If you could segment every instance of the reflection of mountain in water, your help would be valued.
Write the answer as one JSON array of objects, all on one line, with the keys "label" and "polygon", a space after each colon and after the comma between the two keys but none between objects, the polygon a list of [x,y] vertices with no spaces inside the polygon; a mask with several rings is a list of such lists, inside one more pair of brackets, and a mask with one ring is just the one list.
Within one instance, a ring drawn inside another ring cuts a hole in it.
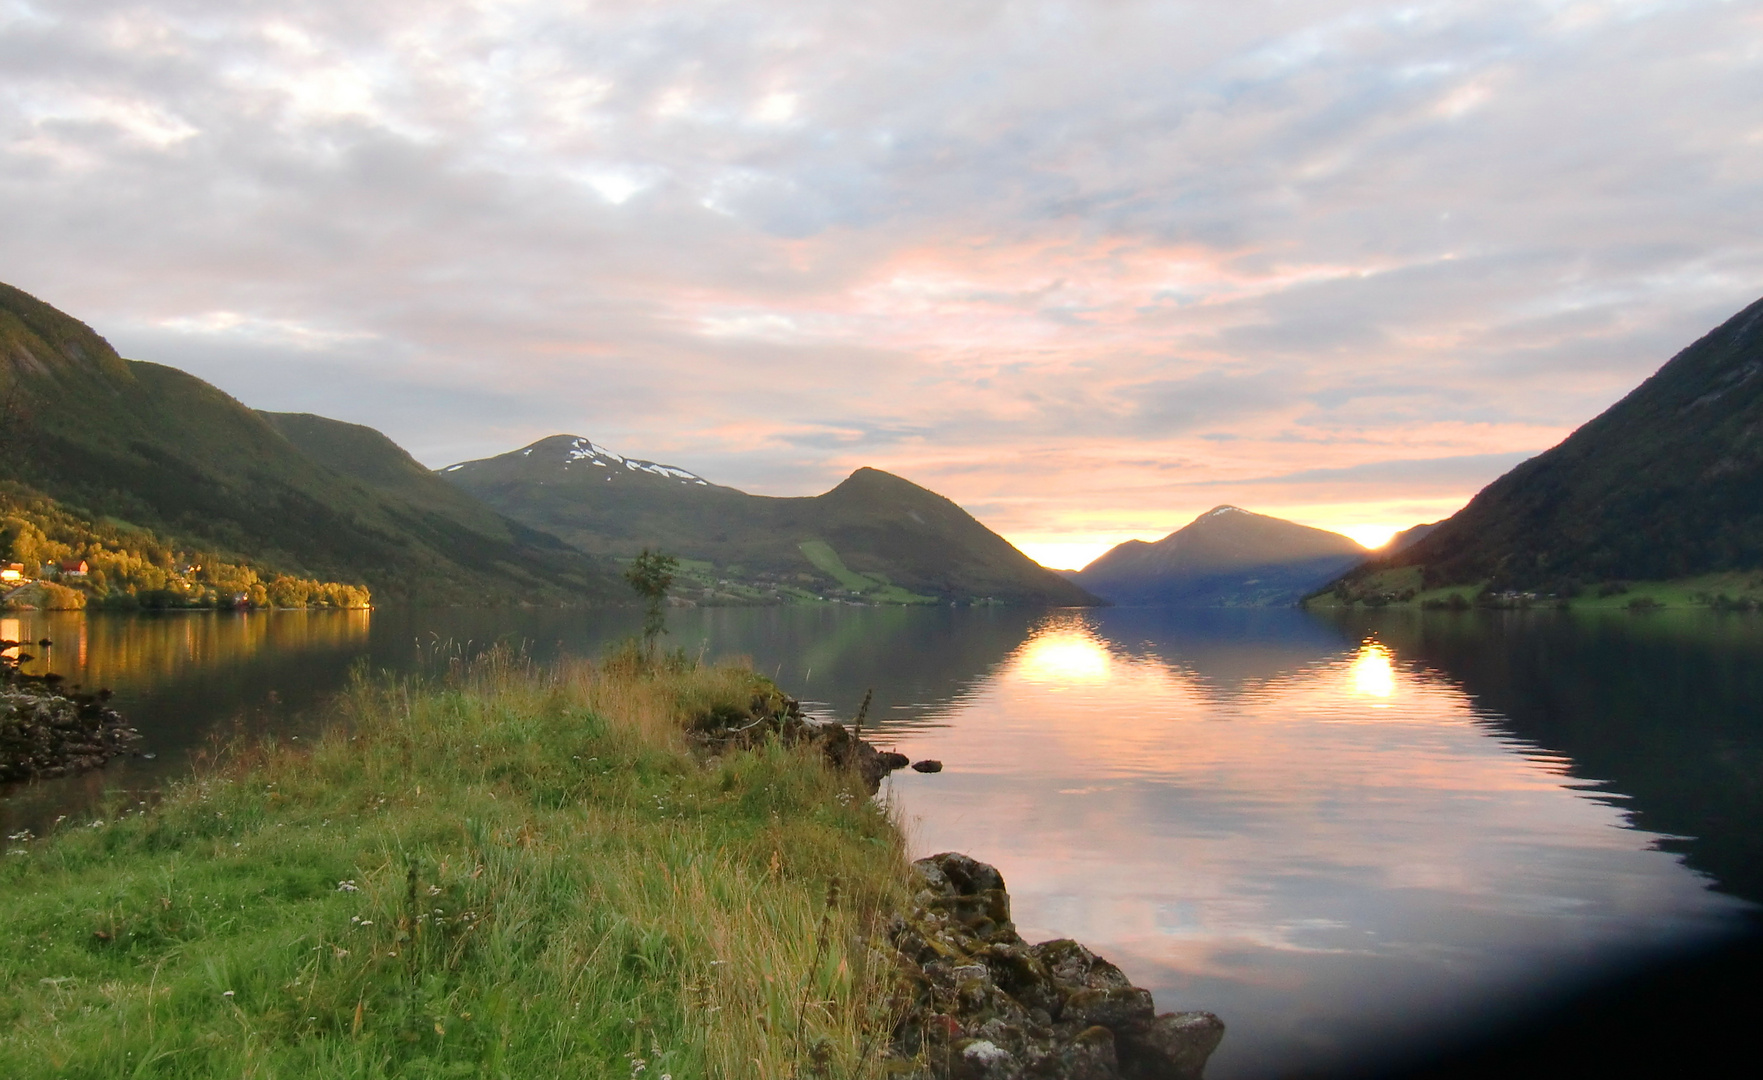
[{"label": "reflection of mountain in water", "polygon": [[197,676],[205,683],[214,677],[216,669],[252,665],[259,660],[312,651],[334,651],[365,643],[371,618],[368,610],[259,613],[231,612],[188,612],[118,615],[51,612],[0,619],[0,637],[51,640],[51,648],[31,647],[37,659],[27,670],[53,670],[73,682],[93,688],[126,686],[131,694],[148,694]]},{"label": "reflection of mountain in water", "polygon": [[1190,676],[1198,690],[1215,701],[1232,700],[1282,676],[1324,662],[1351,651],[1358,641],[1336,623],[1322,621],[1299,609],[1194,609],[1146,607],[1108,609],[1086,612],[1083,616],[1099,635],[1124,653],[1153,659]]},{"label": "reflection of mountain in water", "polygon": [[1360,616],[1340,624],[1349,631],[1374,632],[1406,662],[1425,664],[1459,682],[1497,729],[1571,758],[1573,776],[1599,782],[1628,812],[1634,826],[1667,836],[1660,846],[1681,854],[1688,865],[1712,876],[1721,890],[1763,902],[1763,836],[1755,827],[1763,818],[1763,729],[1758,710],[1763,698],[1763,624],[1753,616],[1688,613],[1598,619],[1518,613]]},{"label": "reflection of mountain in water", "polygon": [[[1026,639],[1044,615],[1020,608],[934,609],[882,608],[860,610],[781,608],[749,613],[706,611],[699,633],[710,642],[712,655],[748,655],[758,670],[776,677],[785,690],[804,699],[813,708],[849,721],[869,688],[876,690],[869,717],[874,729],[883,733],[937,723]],[[691,650],[693,628],[684,624],[675,631],[674,640]]]},{"label": "reflection of mountain in water", "polygon": [[202,751],[212,735],[283,729],[343,685],[351,658],[366,649],[370,634],[371,613],[362,611],[192,612],[126,615],[107,613],[23,613],[0,621],[0,634],[30,640],[51,639],[51,649],[32,648],[30,670],[60,673],[69,684],[115,690],[114,703],[144,736],[139,749],[154,757],[122,759],[107,768],[74,777],[11,787],[0,804],[0,822],[8,829],[28,827],[40,830],[57,816],[99,803],[107,789],[145,789],[160,786],[167,777],[187,773],[190,754]]}]

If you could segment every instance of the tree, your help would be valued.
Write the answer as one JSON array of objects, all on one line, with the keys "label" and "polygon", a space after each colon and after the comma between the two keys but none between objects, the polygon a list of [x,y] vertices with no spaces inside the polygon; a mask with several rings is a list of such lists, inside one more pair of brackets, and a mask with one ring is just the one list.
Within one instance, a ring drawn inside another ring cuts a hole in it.
[{"label": "tree", "polygon": [[643,625],[643,637],[647,656],[652,661],[656,639],[667,631],[664,610],[667,593],[673,582],[678,563],[677,558],[645,547],[626,569],[624,578],[645,601],[647,608]]}]

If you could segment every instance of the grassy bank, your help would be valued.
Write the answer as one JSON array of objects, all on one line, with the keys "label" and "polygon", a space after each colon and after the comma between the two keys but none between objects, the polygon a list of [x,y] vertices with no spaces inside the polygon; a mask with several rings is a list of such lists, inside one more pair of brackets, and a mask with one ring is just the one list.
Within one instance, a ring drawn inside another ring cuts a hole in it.
[{"label": "grassy bank", "polygon": [[1753,572],[1728,572],[1664,581],[1610,581],[1578,586],[1570,596],[1531,592],[1496,591],[1484,582],[1425,589],[1420,567],[1402,567],[1372,572],[1343,582],[1305,598],[1302,606],[1314,610],[1362,608],[1399,608],[1465,610],[1477,607],[1652,611],[1662,609],[1758,610],[1763,607],[1763,575]]},{"label": "grassy bank", "polygon": [[879,1074],[893,970],[865,948],[877,920],[900,905],[906,870],[897,830],[854,778],[831,771],[811,751],[774,746],[703,761],[687,748],[682,727],[697,715],[739,713],[770,686],[741,667],[681,667],[655,674],[627,661],[540,670],[500,653],[423,682],[392,684],[362,679],[339,705],[339,725],[316,742],[241,746],[151,807],[118,807],[41,839],[12,839],[0,864],[0,1075],[15,1077],[696,1077],[854,1076]]}]

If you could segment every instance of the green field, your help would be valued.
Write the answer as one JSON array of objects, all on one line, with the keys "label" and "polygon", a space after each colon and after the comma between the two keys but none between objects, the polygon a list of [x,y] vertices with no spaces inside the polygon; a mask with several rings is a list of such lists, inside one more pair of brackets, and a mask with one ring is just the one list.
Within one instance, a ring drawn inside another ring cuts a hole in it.
[{"label": "green field", "polygon": [[0,1075],[19,1077],[751,1077],[880,1075],[893,968],[868,961],[880,918],[902,902],[907,870],[897,829],[853,776],[832,771],[809,752],[775,746],[705,758],[689,749],[683,728],[707,714],[739,715],[779,701],[771,684],[743,668],[687,666],[652,673],[631,657],[542,671],[501,653],[417,683],[360,681],[341,705],[334,729],[312,743],[244,744],[151,807],[120,802],[47,838],[11,837],[0,867]]},{"label": "green field", "polygon": [[1574,596],[1564,598],[1539,594],[1487,595],[1484,582],[1423,590],[1420,567],[1412,566],[1378,570],[1350,581],[1345,595],[1330,589],[1307,598],[1304,606],[1313,610],[1373,607],[1410,608],[1535,607],[1593,611],[1738,608],[1751,609],[1763,607],[1763,573],[1726,572],[1665,581],[1607,582],[1581,587]]},{"label": "green field", "polygon": [[830,576],[844,588],[874,602],[896,604],[928,604],[937,602],[936,598],[913,593],[894,585],[879,575],[864,574],[849,569],[834,549],[823,540],[811,540],[799,543],[799,549],[815,568]]}]

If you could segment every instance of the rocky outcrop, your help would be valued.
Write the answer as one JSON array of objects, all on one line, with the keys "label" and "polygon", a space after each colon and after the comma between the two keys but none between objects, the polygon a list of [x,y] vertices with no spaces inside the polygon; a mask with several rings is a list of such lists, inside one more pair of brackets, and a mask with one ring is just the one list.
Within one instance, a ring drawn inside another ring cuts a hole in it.
[{"label": "rocky outcrop", "polygon": [[67,695],[45,686],[16,682],[0,684],[0,781],[59,777],[101,766],[128,751],[139,736],[120,714],[106,705],[104,696],[85,694]]},{"label": "rocky outcrop", "polygon": [[[891,1041],[890,1075],[921,1080],[1197,1080],[1225,1031],[1221,1020],[1207,1012],[1156,1013],[1150,992],[1132,985],[1119,968],[1071,939],[1027,945],[1011,922],[1009,897],[999,871],[962,854],[946,853],[914,862],[917,888],[910,909],[891,918],[886,934],[903,967],[902,999]],[[797,701],[763,681],[745,705],[712,707],[688,723],[692,740],[712,754],[754,746],[772,739],[818,747],[833,765],[858,771],[873,794],[884,776],[911,763],[904,755],[881,751],[858,736],[861,728],[804,716]],[[927,760],[912,766],[922,772],[939,772],[941,763]]]},{"label": "rocky outcrop", "polygon": [[1004,880],[995,868],[960,854],[944,853],[914,863],[919,888],[910,911],[893,919],[887,932],[907,971],[909,999],[894,1033],[892,1052],[909,1076],[929,1080],[1199,1080],[1206,1061],[1224,1035],[1223,1022],[1208,1012],[1155,1013],[1151,993],[1132,985],[1119,968],[1073,940],[1057,940],[1029,946],[1015,930]]},{"label": "rocky outcrop", "polygon": [[906,767],[911,761],[905,755],[881,750],[859,737],[855,730],[833,720],[824,720],[804,715],[798,701],[767,683],[756,688],[750,701],[743,708],[713,707],[688,723],[689,736],[701,747],[717,753],[751,747],[776,737],[787,745],[807,744],[817,746],[835,767],[850,769],[860,774],[872,794],[879,790],[880,781],[891,772]]}]

